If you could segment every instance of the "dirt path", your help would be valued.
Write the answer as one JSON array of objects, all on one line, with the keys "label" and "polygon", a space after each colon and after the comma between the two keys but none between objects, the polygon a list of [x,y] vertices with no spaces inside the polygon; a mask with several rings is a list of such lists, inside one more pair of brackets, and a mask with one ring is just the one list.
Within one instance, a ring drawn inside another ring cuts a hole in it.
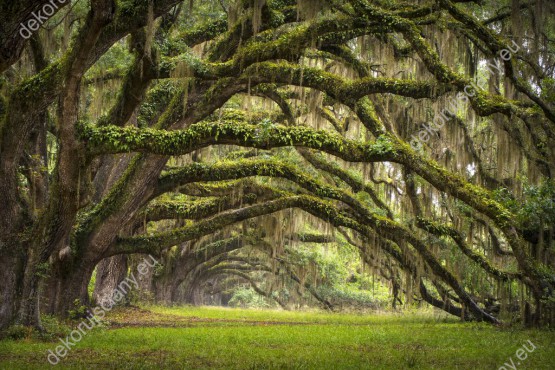
[{"label": "dirt path", "polygon": [[131,307],[119,308],[111,312],[106,318],[109,323],[109,327],[113,329],[125,327],[190,327],[208,323],[209,324],[228,326],[231,324],[260,326],[281,325],[313,325],[314,323],[278,321],[251,320],[231,319],[224,319],[202,318],[194,316],[186,317],[175,315],[156,313],[132,305]]}]

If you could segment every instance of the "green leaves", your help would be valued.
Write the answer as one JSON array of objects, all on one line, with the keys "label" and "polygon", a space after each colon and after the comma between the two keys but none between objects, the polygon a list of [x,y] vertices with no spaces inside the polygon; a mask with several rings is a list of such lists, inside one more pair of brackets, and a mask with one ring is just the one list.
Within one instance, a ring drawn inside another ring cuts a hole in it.
[{"label": "green leaves", "polygon": [[388,136],[384,135],[378,137],[376,141],[373,143],[372,148],[375,153],[382,154],[392,153],[394,150],[394,145],[392,141]]}]

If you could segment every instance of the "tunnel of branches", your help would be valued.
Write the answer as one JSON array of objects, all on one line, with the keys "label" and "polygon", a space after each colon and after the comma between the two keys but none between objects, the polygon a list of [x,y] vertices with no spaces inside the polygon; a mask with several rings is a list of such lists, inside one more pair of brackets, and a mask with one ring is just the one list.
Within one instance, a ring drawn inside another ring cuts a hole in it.
[{"label": "tunnel of branches", "polygon": [[157,261],[141,278],[134,299],[165,304],[228,304],[234,290],[251,291],[274,306],[290,309],[307,306],[337,311],[357,300],[334,293],[338,265],[348,272],[343,282],[387,290],[387,307],[432,306],[464,320],[551,326],[555,323],[555,182],[555,5],[548,1],[382,0],[228,0],[214,1],[140,0],[94,0],[61,3],[48,21],[28,38],[21,37],[19,25],[47,1],[1,1],[0,110],[0,329],[16,322],[40,327],[40,313],[65,316],[78,305],[90,307],[110,298],[111,292],[144,260]]}]

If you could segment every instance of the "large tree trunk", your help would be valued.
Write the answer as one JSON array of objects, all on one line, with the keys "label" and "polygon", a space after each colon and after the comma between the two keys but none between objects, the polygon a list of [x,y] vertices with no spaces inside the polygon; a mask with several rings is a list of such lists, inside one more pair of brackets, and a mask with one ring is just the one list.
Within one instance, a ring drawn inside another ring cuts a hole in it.
[{"label": "large tree trunk", "polygon": [[154,287],[155,295],[155,299],[157,303],[168,304],[172,303],[172,283],[173,279],[171,274],[165,274],[155,279],[153,283]]},{"label": "large tree trunk", "polygon": [[[146,271],[143,273],[136,274],[138,286],[138,292],[137,297],[139,301],[144,302],[152,302],[154,295],[153,281],[154,277],[154,267],[150,266],[150,264],[146,264]],[[150,257],[148,255],[140,254],[136,254],[129,257],[131,258],[129,263],[131,271],[138,271],[138,266],[146,259]]]},{"label": "large tree trunk", "polygon": [[179,288],[180,288],[181,284],[182,281],[174,279],[171,285],[171,302],[174,303],[182,303],[182,295]]},{"label": "large tree trunk", "polygon": [[33,250],[31,249],[25,268],[22,288],[22,292],[18,315],[18,320],[21,324],[29,326],[34,326],[42,330],[40,317],[39,292],[39,286],[41,279],[38,259]]},{"label": "large tree trunk", "polygon": [[86,306],[90,306],[90,301],[88,293],[88,287],[96,262],[81,262],[69,271],[57,271],[49,285],[51,291],[49,292],[50,302],[48,309],[49,313],[62,318],[68,316],[69,311],[76,308],[76,304]]},{"label": "large tree trunk", "polygon": [[93,294],[93,299],[95,304],[98,305],[112,300],[113,295],[119,284],[126,278],[128,271],[127,255],[118,255],[104,259],[97,265],[95,286]]},{"label": "large tree trunk", "polygon": [[182,284],[184,291],[184,298],[186,304],[199,305],[201,300],[199,296],[198,288],[201,283],[202,279],[201,280],[202,274],[206,272],[204,265],[198,265],[191,271],[187,274]]},{"label": "large tree trunk", "polygon": [[19,304],[18,300],[19,296],[18,288],[20,285],[22,278],[22,264],[20,259],[10,256],[3,256],[0,260],[0,330],[4,329],[15,321],[17,309]]}]

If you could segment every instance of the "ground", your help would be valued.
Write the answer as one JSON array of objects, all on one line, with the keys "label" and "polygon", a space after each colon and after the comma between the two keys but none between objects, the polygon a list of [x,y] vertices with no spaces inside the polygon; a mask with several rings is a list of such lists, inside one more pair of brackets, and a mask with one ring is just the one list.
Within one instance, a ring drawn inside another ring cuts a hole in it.
[{"label": "ground", "polygon": [[[555,369],[555,331],[529,330],[495,327],[487,324],[465,323],[431,313],[331,314],[316,312],[291,312],[268,310],[251,310],[199,307],[150,307],[115,309],[106,316],[109,325],[87,331],[83,337],[55,367],[59,369],[265,369],[500,369]],[[60,345],[60,341],[43,341],[28,338],[16,341],[8,340],[0,341],[0,369],[48,369],[53,367],[47,360],[48,350]],[[519,348],[521,358],[526,357],[522,362],[516,355]]]}]

